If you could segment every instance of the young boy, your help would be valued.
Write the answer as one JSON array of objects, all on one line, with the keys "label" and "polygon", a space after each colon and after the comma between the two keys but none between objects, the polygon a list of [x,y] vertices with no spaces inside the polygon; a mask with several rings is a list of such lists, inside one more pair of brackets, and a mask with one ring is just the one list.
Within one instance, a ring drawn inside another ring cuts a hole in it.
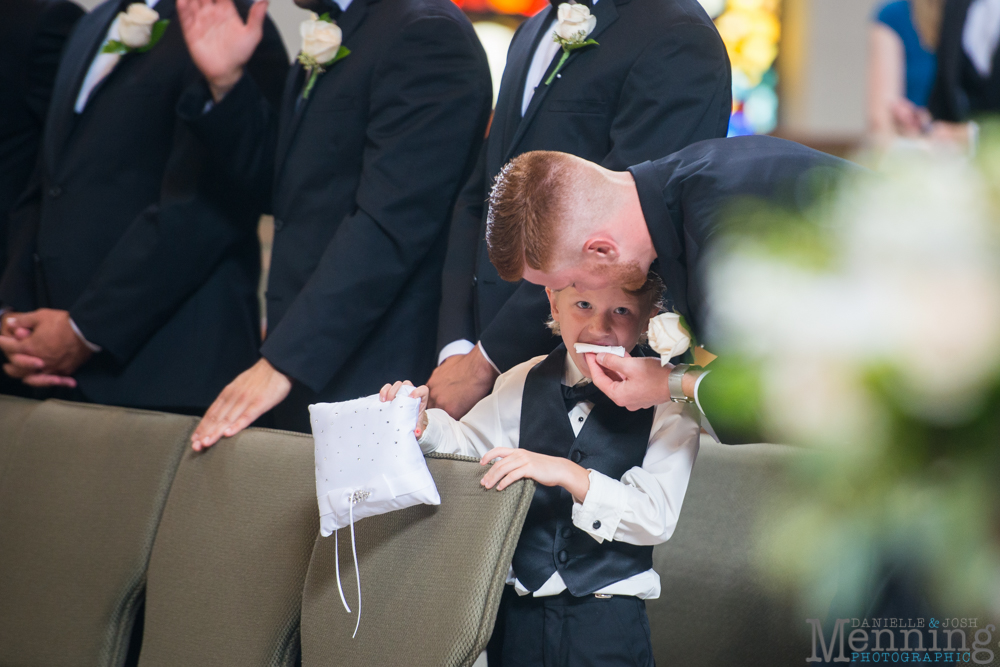
[{"label": "young boy", "polygon": [[[518,479],[531,478],[538,484],[514,556],[508,581],[519,595],[507,597],[496,626],[502,634],[501,665],[563,666],[654,665],[644,600],[660,596],[660,580],[652,566],[652,545],[666,541],[674,531],[698,448],[700,426],[689,406],[673,402],[634,412],[616,406],[590,383],[593,352],[583,356],[573,349],[577,342],[634,349],[658,309],[663,283],[652,273],[644,286],[635,293],[614,287],[582,292],[571,286],[556,292],[547,289],[551,307],[551,326],[564,342],[550,354],[518,365],[497,379],[494,390],[458,422],[442,410],[421,410],[416,433],[424,453],[435,451],[478,456],[482,465],[498,459],[482,479],[483,486],[502,490]],[[392,400],[404,382],[383,386],[381,400]],[[419,387],[411,393],[426,403],[427,387]]]}]

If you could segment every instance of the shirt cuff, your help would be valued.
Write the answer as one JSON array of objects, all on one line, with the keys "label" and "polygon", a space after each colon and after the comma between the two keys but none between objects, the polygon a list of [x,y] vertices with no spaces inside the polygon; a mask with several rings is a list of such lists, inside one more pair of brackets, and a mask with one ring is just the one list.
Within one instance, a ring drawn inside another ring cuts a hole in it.
[{"label": "shirt cuff", "polygon": [[446,359],[452,356],[459,355],[464,355],[470,352],[475,348],[475,344],[465,339],[461,339],[452,342],[444,346],[440,352],[437,362],[439,366]]},{"label": "shirt cuff", "polygon": [[477,345],[482,355],[485,359],[494,369],[499,374],[503,374],[492,360],[485,350],[483,346],[481,340]]},{"label": "shirt cuff", "polygon": [[621,482],[591,469],[589,473],[590,487],[583,503],[574,503],[572,510],[572,519],[575,526],[589,534],[600,544],[605,540],[613,540],[625,508],[626,498],[624,486]]},{"label": "shirt cuff", "polygon": [[442,440],[446,423],[447,413],[444,413],[444,419],[437,413],[444,412],[438,409],[428,409],[426,413],[428,420],[428,424],[417,441],[423,453],[427,454],[435,451]]},{"label": "shirt cuff", "polygon": [[101,347],[90,342],[85,337],[71,317],[68,322],[75,334],[80,340],[91,352],[98,353],[102,351]]}]

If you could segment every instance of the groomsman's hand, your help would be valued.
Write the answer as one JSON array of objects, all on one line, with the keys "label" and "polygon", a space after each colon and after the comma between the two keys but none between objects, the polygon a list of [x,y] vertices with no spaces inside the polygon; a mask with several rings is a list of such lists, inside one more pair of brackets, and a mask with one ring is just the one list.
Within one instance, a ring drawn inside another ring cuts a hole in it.
[{"label": "groomsman's hand", "polygon": [[480,351],[478,344],[469,354],[450,356],[436,368],[427,383],[430,392],[429,407],[442,409],[455,419],[461,419],[480,400],[490,393],[496,380],[498,373]]},{"label": "groomsman's hand", "polygon": [[668,383],[671,365],[663,366],[658,358],[630,357],[622,358],[604,352],[597,354],[589,353],[585,355],[594,384],[607,396],[618,405],[632,411],[647,408],[671,401]]},{"label": "groomsman's hand", "polygon": [[241,374],[224,389],[210,407],[192,435],[192,447],[196,452],[214,445],[221,437],[232,437],[247,427],[263,414],[283,401],[288,395],[292,386],[289,378],[274,368],[267,360],[262,358],[253,366]]},{"label": "groomsman's hand", "polygon": [[245,24],[231,0],[177,0],[176,7],[189,52],[195,64],[206,78],[215,102],[219,102],[235,85],[242,76],[245,67],[263,36],[263,27],[268,5],[267,0],[260,0],[252,5]]},{"label": "groomsman's hand", "polygon": [[67,310],[40,309],[29,313],[8,313],[4,318],[3,326],[0,330],[0,347],[10,362],[4,365],[4,372],[32,386],[76,386],[76,381],[69,376],[94,354],[73,331]]}]

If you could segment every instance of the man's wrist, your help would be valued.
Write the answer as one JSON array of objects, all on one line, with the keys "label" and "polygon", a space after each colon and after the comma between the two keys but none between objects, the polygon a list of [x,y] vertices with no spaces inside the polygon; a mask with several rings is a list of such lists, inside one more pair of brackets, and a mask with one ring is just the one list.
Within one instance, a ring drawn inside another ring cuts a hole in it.
[{"label": "man's wrist", "polygon": [[223,76],[215,77],[210,80],[206,79],[212,97],[215,104],[220,103],[225,96],[233,89],[240,80],[244,74],[244,70],[241,66],[240,68]]}]

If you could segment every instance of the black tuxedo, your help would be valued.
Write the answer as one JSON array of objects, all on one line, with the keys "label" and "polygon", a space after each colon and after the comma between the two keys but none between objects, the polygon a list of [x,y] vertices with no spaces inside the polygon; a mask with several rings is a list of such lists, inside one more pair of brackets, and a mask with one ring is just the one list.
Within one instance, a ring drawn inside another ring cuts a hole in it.
[{"label": "black tuxedo", "polygon": [[36,162],[45,119],[62,50],[73,27],[84,13],[79,6],[68,0],[5,0],[0,5],[0,275],[6,262],[7,214],[13,209],[17,198],[26,187]]},{"label": "black tuxedo", "polygon": [[[124,55],[108,76],[95,88],[81,114],[74,113],[74,105],[83,80],[116,14],[126,3],[111,0],[81,19],[67,45],[59,69],[43,140],[40,170],[10,221],[17,244],[0,286],[0,300],[20,312],[44,306],[67,310],[86,338],[104,348],[75,373],[82,398],[95,402],[143,407],[196,409],[206,407],[231,378],[255,359],[260,330],[255,288],[259,273],[259,252],[255,234],[259,210],[235,197],[206,159],[207,149],[175,114],[180,92],[199,75],[189,57],[172,0],[160,0],[155,11],[171,22],[161,41],[148,52]],[[267,22],[264,41],[250,64],[276,99],[288,59],[274,25]]]},{"label": "black tuxedo", "polygon": [[206,89],[191,89],[182,109],[201,136],[214,142],[215,152],[250,198],[256,196],[275,215],[275,235],[267,295],[268,335],[260,351],[268,361],[295,381],[292,395],[274,413],[280,427],[308,430],[307,403],[350,399],[375,392],[387,381],[410,379],[417,383],[427,379],[434,365],[436,321],[449,213],[473,163],[488,120],[491,86],[486,56],[467,18],[448,0],[354,0],[338,20],[349,55],[321,74],[307,101],[300,99],[306,76],[300,65],[290,71],[279,112],[262,101],[253,77],[246,77],[208,114],[200,115]]},{"label": "black tuxedo", "polygon": [[935,82],[928,104],[929,110],[935,119],[953,122],[963,122],[978,114],[1000,112],[1000,48],[994,55],[992,72],[990,78],[983,78],[974,68],[963,47],[963,32],[968,11],[973,0],[947,0],[944,10],[937,53],[937,70]]},{"label": "black tuxedo", "polygon": [[791,210],[803,209],[817,202],[843,174],[861,169],[852,163],[789,141],[766,136],[751,136],[699,142],[662,159],[629,167],[635,180],[642,209],[657,255],[655,267],[665,283],[674,308],[686,318],[700,337],[707,316],[703,260],[712,237],[720,232],[732,207],[751,199]]},{"label": "black tuxedo", "polygon": [[[485,242],[486,200],[493,179],[508,160],[531,150],[552,150],[570,153],[618,171],[643,160],[661,157],[698,140],[725,136],[731,109],[731,80],[728,56],[715,27],[696,0],[601,0],[591,9],[598,22],[592,36],[600,45],[574,51],[552,85],[539,84],[522,119],[521,111],[526,75],[539,41],[546,37],[555,10],[550,6],[521,25],[511,44],[490,134],[476,174],[464,189],[454,216],[444,278],[444,295],[440,319],[439,347],[460,339],[479,340],[501,372],[529,358],[550,352],[557,342],[544,324],[550,309],[542,288],[525,283],[505,283],[489,261]],[[552,72],[560,52],[549,67]]]}]

